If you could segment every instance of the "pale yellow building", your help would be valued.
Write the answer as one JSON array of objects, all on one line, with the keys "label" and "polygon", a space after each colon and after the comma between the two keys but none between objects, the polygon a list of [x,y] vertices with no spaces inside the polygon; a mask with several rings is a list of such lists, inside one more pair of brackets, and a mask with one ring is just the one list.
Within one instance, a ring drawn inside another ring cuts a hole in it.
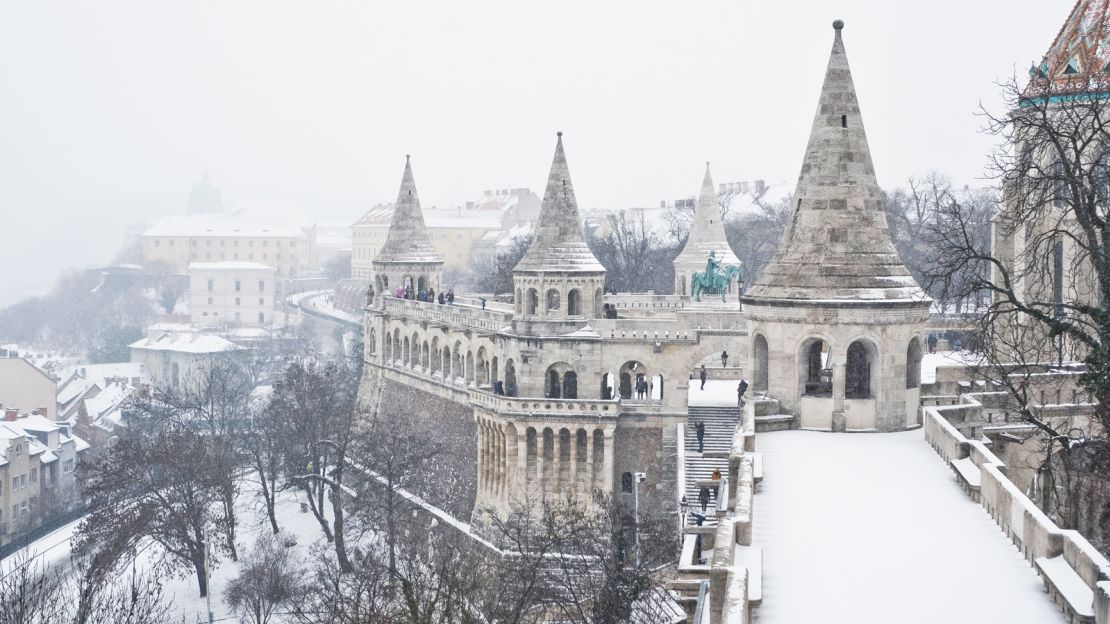
[{"label": "pale yellow building", "polygon": [[28,412],[41,409],[46,417],[52,420],[57,417],[57,382],[44,371],[25,359],[17,357],[1,357],[0,362],[0,406],[17,409]]},{"label": "pale yellow building", "polygon": [[213,214],[196,214],[185,216],[174,216],[163,218],[145,231],[141,237],[143,262],[164,262],[177,272],[185,272],[191,262],[219,262],[234,261],[257,262],[274,267],[280,278],[296,278],[315,267],[314,238],[296,224],[279,219],[237,217]]}]

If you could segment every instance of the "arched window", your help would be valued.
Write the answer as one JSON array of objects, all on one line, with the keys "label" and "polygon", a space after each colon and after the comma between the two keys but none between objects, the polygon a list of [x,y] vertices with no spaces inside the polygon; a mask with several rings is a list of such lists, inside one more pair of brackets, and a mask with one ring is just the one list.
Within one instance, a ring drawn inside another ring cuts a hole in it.
[{"label": "arched window", "polygon": [[453,361],[452,353],[450,347],[446,346],[443,349],[442,361],[443,375],[445,380],[449,379],[452,375],[452,371],[451,369]]},{"label": "arched window", "polygon": [[426,291],[427,287],[427,281],[426,277],[422,275],[418,277],[417,284],[417,288],[418,292],[421,291]]},{"label": "arched window", "polygon": [[561,384],[558,371],[553,366],[547,370],[545,384],[545,398],[561,398]]},{"label": "arched window", "polygon": [[906,369],[906,389],[915,388],[920,387],[920,382],[923,353],[919,336],[914,336],[910,341],[907,348]]},{"label": "arched window", "polygon": [[562,394],[564,399],[577,399],[577,377],[575,371],[569,371],[564,374],[562,386]]},{"label": "arched window", "polygon": [[633,477],[632,473],[628,472],[623,472],[621,478],[621,489],[622,493],[629,493],[629,494],[633,492]]},{"label": "arched window", "polygon": [[377,344],[376,335],[374,329],[370,327],[369,332],[369,336],[366,345],[367,350],[368,354],[372,355],[376,353]]},{"label": "arched window", "polygon": [[767,339],[761,334],[757,334],[753,342],[753,391],[764,392],[768,391],[768,363],[769,353]]},{"label": "arched window", "polygon": [[514,304],[515,312],[518,316],[522,313],[523,301],[522,290],[519,288],[517,288],[514,300]]},{"label": "arched window", "polygon": [[679,279],[679,294],[683,296],[687,295],[686,288],[686,280],[685,275],[681,275]]},{"label": "arched window", "polygon": [[829,344],[818,338],[807,340],[802,347],[802,374],[803,394],[809,396],[829,397],[832,393],[832,372],[829,360]]},{"label": "arched window", "polygon": [[421,367],[425,370],[430,370],[430,349],[428,341],[423,341],[421,349]]},{"label": "arched window", "polygon": [[529,315],[535,315],[539,304],[538,293],[536,289],[530,288],[527,292],[527,296],[526,313]]},{"label": "arched window", "polygon": [[513,361],[511,358],[507,360],[505,367],[505,380],[504,384],[505,394],[508,396],[517,396],[518,391],[515,370],[515,366]]},{"label": "arched window", "polygon": [[407,366],[410,362],[410,340],[408,336],[403,338],[402,360],[402,364]]},{"label": "arched window", "polygon": [[646,391],[643,393],[645,396],[641,397],[638,391],[638,382],[642,380],[646,386],[647,371],[644,365],[637,361],[630,361],[623,364],[620,369],[618,375],[618,388],[619,396],[623,399],[642,398],[646,397]]},{"label": "arched window", "polygon": [[594,295],[593,307],[594,311],[594,318],[602,318],[603,316],[604,293],[602,288],[597,288]]},{"label": "arched window", "polygon": [[847,357],[845,373],[845,398],[854,399],[872,398],[871,380],[872,362],[870,350],[864,342],[856,341],[849,345],[847,352]]},{"label": "arched window", "polygon": [[556,289],[550,289],[546,291],[545,302],[545,308],[548,314],[558,312],[560,308],[560,292]]},{"label": "arched window", "polygon": [[570,316],[579,316],[582,314],[581,303],[581,296],[580,291],[576,289],[571,289],[567,295],[567,314]]},{"label": "arched window", "polygon": [[430,348],[430,372],[435,373],[440,372],[443,358],[442,351],[439,346],[438,337],[433,337]]}]

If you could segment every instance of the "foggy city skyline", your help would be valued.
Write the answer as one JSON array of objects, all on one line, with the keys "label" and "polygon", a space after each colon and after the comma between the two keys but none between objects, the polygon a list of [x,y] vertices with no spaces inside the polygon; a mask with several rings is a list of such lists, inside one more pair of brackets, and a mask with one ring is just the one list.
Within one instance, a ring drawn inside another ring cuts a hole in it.
[{"label": "foggy city skyline", "polygon": [[407,4],[191,3],[173,6],[138,2],[5,4],[0,10],[0,119],[0,183],[6,241],[0,251],[0,306],[49,289],[64,269],[106,263],[124,247],[125,238],[164,215],[183,214],[189,188],[207,171],[229,207],[244,199],[296,200],[307,214],[321,221],[351,223],[374,203],[393,201],[405,154],[410,154],[424,207],[457,206],[490,188],[527,187],[541,193],[557,130],[562,130],[579,201],[585,210],[647,206],[696,193],[706,159],[718,183],[759,179],[794,187],[836,18],[846,21],[845,36],[881,186],[891,189],[934,169],[949,174],[957,185],[980,184],[991,140],[979,133],[978,103],[999,111],[999,81],[1039,60],[1071,3],[992,2],[941,2],[909,6],[881,2],[710,3],[693,6],[576,3],[537,7],[495,3],[418,7]]}]

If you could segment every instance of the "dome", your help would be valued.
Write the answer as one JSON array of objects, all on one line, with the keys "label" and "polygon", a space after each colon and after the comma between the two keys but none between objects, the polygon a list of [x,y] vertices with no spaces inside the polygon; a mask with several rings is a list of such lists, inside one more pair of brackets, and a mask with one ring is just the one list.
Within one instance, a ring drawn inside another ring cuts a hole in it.
[{"label": "dome", "polygon": [[194,184],[190,191],[186,210],[188,214],[207,214],[223,212],[222,197],[219,189],[210,182],[206,172],[201,180]]}]

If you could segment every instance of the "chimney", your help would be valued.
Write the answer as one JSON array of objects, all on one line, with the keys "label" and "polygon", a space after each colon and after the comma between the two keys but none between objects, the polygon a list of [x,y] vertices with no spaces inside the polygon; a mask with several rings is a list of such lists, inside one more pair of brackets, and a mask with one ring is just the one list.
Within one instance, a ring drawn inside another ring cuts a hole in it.
[{"label": "chimney", "polygon": [[11,408],[5,409],[5,414],[4,421],[13,421],[17,420],[19,414],[18,409]]},{"label": "chimney", "polygon": [[766,189],[766,185],[764,180],[756,180],[755,183],[756,191],[755,189],[756,194],[763,194]]},{"label": "chimney", "polygon": [[43,407],[39,407],[31,411],[32,415],[47,417],[47,408]]}]

